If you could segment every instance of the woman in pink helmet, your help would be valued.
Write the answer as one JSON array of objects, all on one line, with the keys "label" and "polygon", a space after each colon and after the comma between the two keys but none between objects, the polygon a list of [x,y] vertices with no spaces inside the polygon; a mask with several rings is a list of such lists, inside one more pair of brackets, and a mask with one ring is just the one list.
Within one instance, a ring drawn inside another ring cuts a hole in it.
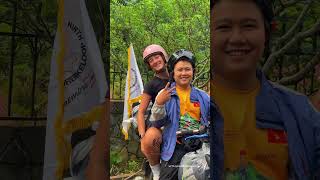
[{"label": "woman in pink helmet", "polygon": [[145,84],[141,102],[139,108],[137,116],[138,125],[138,129],[141,142],[141,150],[148,160],[153,174],[153,179],[159,179],[160,171],[160,146],[162,139],[162,135],[160,130],[153,127],[149,127],[150,125],[148,122],[146,125],[145,121],[144,116],[150,102],[154,103],[155,98],[160,90],[163,89],[169,80],[169,75],[166,64],[167,64],[168,58],[166,51],[160,46],[155,44],[153,44],[146,47],[143,53],[143,61],[147,64],[148,68],[154,72],[154,76],[152,80]]}]

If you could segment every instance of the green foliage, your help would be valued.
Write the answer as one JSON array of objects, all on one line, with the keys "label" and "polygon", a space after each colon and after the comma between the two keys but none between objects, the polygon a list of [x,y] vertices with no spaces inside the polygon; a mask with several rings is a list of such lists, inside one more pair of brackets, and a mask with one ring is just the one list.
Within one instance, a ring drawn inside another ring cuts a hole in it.
[{"label": "green foliage", "polygon": [[[13,60],[14,64],[13,68],[12,95],[12,115],[17,116],[30,116],[31,114],[32,90],[34,65],[33,61],[38,53],[35,87],[35,116],[45,116],[46,112],[47,96],[47,89],[51,55],[51,51],[56,23],[56,10],[55,2],[47,2],[35,1],[31,4],[21,0],[18,0],[16,5],[17,9],[17,15],[15,24],[17,33],[38,35],[37,47],[35,43],[35,38],[22,36],[13,38],[15,43]],[[8,36],[0,36],[0,57],[1,61],[0,68],[0,78],[1,88],[0,86],[1,95],[5,97],[9,95],[9,83],[10,67],[12,51],[11,47],[12,43],[12,37]],[[6,2],[0,5],[0,18],[0,32],[11,32],[13,27],[14,5],[13,1],[4,1]]]},{"label": "green foliage", "polygon": [[[278,41],[279,38],[284,36],[295,25],[298,20],[300,15],[305,7],[307,3],[303,1],[298,1],[295,4],[285,8],[278,14],[276,15],[275,19],[277,26],[277,30],[272,33],[272,46],[274,50],[273,53],[277,52],[285,46],[292,40],[297,37],[297,33],[302,33],[308,31],[313,28],[319,19],[320,15],[320,1],[313,1],[306,13],[299,22],[297,27],[289,37],[284,41],[280,43]],[[320,39],[319,33],[318,33],[314,33],[307,37],[301,39],[295,43],[287,50],[281,53],[281,54],[273,65],[268,74],[271,80],[275,81],[279,80],[284,77],[292,76],[305,67],[319,50],[320,47],[318,43]],[[319,88],[319,82],[316,82],[314,75],[314,71],[312,68],[303,78],[302,80],[296,80],[299,82],[294,82],[287,87],[289,87],[308,95],[312,94],[315,90]],[[276,0],[274,4],[276,10],[281,6],[279,0]],[[318,26],[318,32],[320,31],[320,29]]]},{"label": "green foliage", "polygon": [[110,158],[111,165],[117,165],[121,163],[123,161],[121,156],[120,156],[119,152],[111,151],[110,156],[111,160]]},{"label": "green foliage", "polygon": [[[208,72],[210,67],[209,62],[210,35],[209,34],[209,1],[191,0],[192,1],[182,0],[168,0],[158,1],[154,0],[134,1],[121,1],[111,0],[110,37],[111,72],[118,71],[122,73],[121,79],[125,79],[125,75],[127,71],[127,50],[131,42],[135,50],[136,57],[140,71],[143,75],[143,81],[146,82],[148,76],[152,75],[148,70],[142,59],[142,54],[143,50],[147,45],[154,44],[158,44],[165,48],[169,56],[175,51],[179,49],[184,48],[193,51],[197,59],[197,76],[207,75],[204,79],[197,80],[196,85],[201,86],[208,80]],[[120,89],[120,85],[114,88],[116,98],[123,94],[123,89]],[[120,82],[111,76],[111,84]],[[125,82],[123,81],[121,86],[124,87]]]},{"label": "green foliage", "polygon": [[128,162],[127,171],[128,173],[135,172],[139,170],[141,166],[140,162],[136,160],[129,160]]},{"label": "green foliage", "polygon": [[111,166],[110,173],[112,175],[117,175],[121,173],[130,173],[137,172],[141,167],[142,159],[129,160],[126,162],[125,163],[119,152],[113,151],[111,151],[110,156],[110,168]]}]

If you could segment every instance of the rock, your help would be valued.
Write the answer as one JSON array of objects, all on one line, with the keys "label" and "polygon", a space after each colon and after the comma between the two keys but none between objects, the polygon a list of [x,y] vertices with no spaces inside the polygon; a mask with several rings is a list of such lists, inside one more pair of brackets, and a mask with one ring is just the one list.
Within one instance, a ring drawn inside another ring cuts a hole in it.
[{"label": "rock", "polygon": [[140,144],[138,142],[134,141],[130,141],[128,144],[128,152],[130,153],[137,154],[135,153],[139,150],[137,149],[140,149]]},{"label": "rock", "polygon": [[142,154],[140,147],[139,150],[138,150],[136,155],[137,155],[138,158],[144,158],[145,157],[143,153]]},{"label": "rock", "polygon": [[126,142],[125,142],[122,140],[118,138],[110,138],[110,142],[111,148],[110,147],[111,151],[113,151],[120,152],[123,148],[124,147],[126,146]]},{"label": "rock", "polygon": [[127,162],[129,158],[128,153],[128,151],[126,147],[122,148],[122,149],[119,154],[122,160],[122,163],[126,163]]},{"label": "rock", "polygon": [[135,161],[137,160],[137,156],[135,154],[131,154],[130,156],[130,160]]}]

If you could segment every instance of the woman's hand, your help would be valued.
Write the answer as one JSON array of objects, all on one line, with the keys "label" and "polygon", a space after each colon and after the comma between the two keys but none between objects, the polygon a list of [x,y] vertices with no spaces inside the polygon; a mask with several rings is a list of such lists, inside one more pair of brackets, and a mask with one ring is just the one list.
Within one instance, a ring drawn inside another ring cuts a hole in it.
[{"label": "woman's hand", "polygon": [[170,82],[168,82],[165,87],[165,88],[160,91],[156,97],[156,99],[155,100],[157,105],[164,105],[169,99],[170,101],[171,96],[171,92],[173,91],[175,87],[169,88],[170,84]]}]

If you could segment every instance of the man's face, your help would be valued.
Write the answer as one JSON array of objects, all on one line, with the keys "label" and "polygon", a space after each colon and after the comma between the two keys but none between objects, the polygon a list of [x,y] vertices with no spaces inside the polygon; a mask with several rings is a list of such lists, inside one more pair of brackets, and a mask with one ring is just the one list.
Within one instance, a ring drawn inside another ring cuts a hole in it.
[{"label": "man's face", "polygon": [[148,61],[149,64],[151,69],[156,72],[158,72],[162,71],[165,67],[165,62],[160,54],[156,54],[158,55],[154,55],[149,58]]},{"label": "man's face", "polygon": [[193,70],[192,66],[190,62],[181,60],[176,63],[174,67],[174,79],[177,85],[183,86],[188,85],[190,85],[193,77]]},{"label": "man's face", "polygon": [[250,0],[220,0],[222,1],[215,5],[211,13],[211,35],[212,55],[215,73],[218,73],[224,75],[238,75],[244,73],[253,72],[256,70],[257,64],[264,51],[265,43],[265,33],[263,16],[256,4]]}]

